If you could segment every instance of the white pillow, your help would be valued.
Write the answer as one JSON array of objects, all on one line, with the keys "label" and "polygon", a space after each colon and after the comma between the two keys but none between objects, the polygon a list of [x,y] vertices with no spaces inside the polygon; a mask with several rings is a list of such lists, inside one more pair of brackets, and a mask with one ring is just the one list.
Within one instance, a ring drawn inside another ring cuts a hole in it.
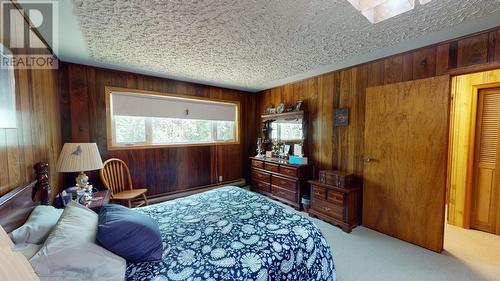
[{"label": "white pillow", "polygon": [[15,244],[23,243],[38,244],[43,244],[45,240],[51,231],[54,226],[55,226],[63,211],[63,209],[57,209],[51,206],[38,205],[40,206],[36,206],[25,223],[20,227],[16,229],[10,233],[10,237]]},{"label": "white pillow", "polygon": [[101,247],[95,243],[98,221],[98,215],[91,210],[71,201],[65,209],[58,222],[40,250],[30,260],[33,268],[42,280],[94,280],[121,281],[125,279],[126,263],[125,259],[114,254]]}]

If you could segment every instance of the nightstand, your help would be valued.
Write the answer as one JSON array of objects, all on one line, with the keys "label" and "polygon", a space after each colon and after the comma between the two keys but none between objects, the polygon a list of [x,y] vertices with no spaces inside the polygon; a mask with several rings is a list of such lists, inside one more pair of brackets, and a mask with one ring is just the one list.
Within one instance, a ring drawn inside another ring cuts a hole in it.
[{"label": "nightstand", "polygon": [[309,214],[312,217],[316,217],[335,225],[339,225],[343,231],[350,233],[352,229],[361,223],[362,188],[360,184],[354,184],[344,187],[340,187],[323,183],[316,180],[310,180],[309,182],[311,186],[311,196]]}]

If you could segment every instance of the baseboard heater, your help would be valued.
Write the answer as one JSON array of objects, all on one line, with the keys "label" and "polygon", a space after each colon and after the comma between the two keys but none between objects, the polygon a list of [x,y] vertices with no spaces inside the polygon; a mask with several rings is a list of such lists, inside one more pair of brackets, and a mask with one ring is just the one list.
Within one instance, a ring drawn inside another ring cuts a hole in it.
[{"label": "baseboard heater", "polygon": [[198,187],[190,188],[189,190],[180,192],[165,194],[159,194],[148,196],[148,200],[150,204],[153,204],[171,200],[179,198],[206,191],[225,186],[236,186],[245,187],[246,183],[245,179],[241,178],[241,179],[234,181],[225,182],[211,185],[207,185]]}]

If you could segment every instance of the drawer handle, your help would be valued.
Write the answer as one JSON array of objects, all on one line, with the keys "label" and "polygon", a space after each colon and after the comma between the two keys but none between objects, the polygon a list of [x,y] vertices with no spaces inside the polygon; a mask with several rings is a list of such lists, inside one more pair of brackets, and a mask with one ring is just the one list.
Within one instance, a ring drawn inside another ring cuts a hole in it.
[{"label": "drawer handle", "polygon": [[330,209],[332,208],[325,207],[322,209],[327,212],[332,210]]},{"label": "drawer handle", "polygon": [[322,193],[317,191],[313,193],[318,196],[322,196]]},{"label": "drawer handle", "polygon": [[280,183],[281,184],[283,185],[287,183],[286,181],[281,180]]}]

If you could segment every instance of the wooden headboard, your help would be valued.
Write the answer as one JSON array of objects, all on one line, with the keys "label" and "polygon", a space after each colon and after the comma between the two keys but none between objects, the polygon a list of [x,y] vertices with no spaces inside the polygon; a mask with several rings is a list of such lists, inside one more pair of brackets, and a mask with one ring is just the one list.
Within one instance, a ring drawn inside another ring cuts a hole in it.
[{"label": "wooden headboard", "polygon": [[6,232],[10,232],[23,224],[26,220],[34,207],[40,204],[32,199],[32,191],[37,181],[33,181],[33,182],[17,188],[11,191],[0,198],[0,224]]},{"label": "wooden headboard", "polygon": [[26,221],[34,207],[41,204],[48,205],[48,165],[45,163],[38,163],[34,165],[36,176],[36,180],[27,184],[20,186],[9,192],[0,198],[0,224],[6,232],[10,232],[23,224]]}]

